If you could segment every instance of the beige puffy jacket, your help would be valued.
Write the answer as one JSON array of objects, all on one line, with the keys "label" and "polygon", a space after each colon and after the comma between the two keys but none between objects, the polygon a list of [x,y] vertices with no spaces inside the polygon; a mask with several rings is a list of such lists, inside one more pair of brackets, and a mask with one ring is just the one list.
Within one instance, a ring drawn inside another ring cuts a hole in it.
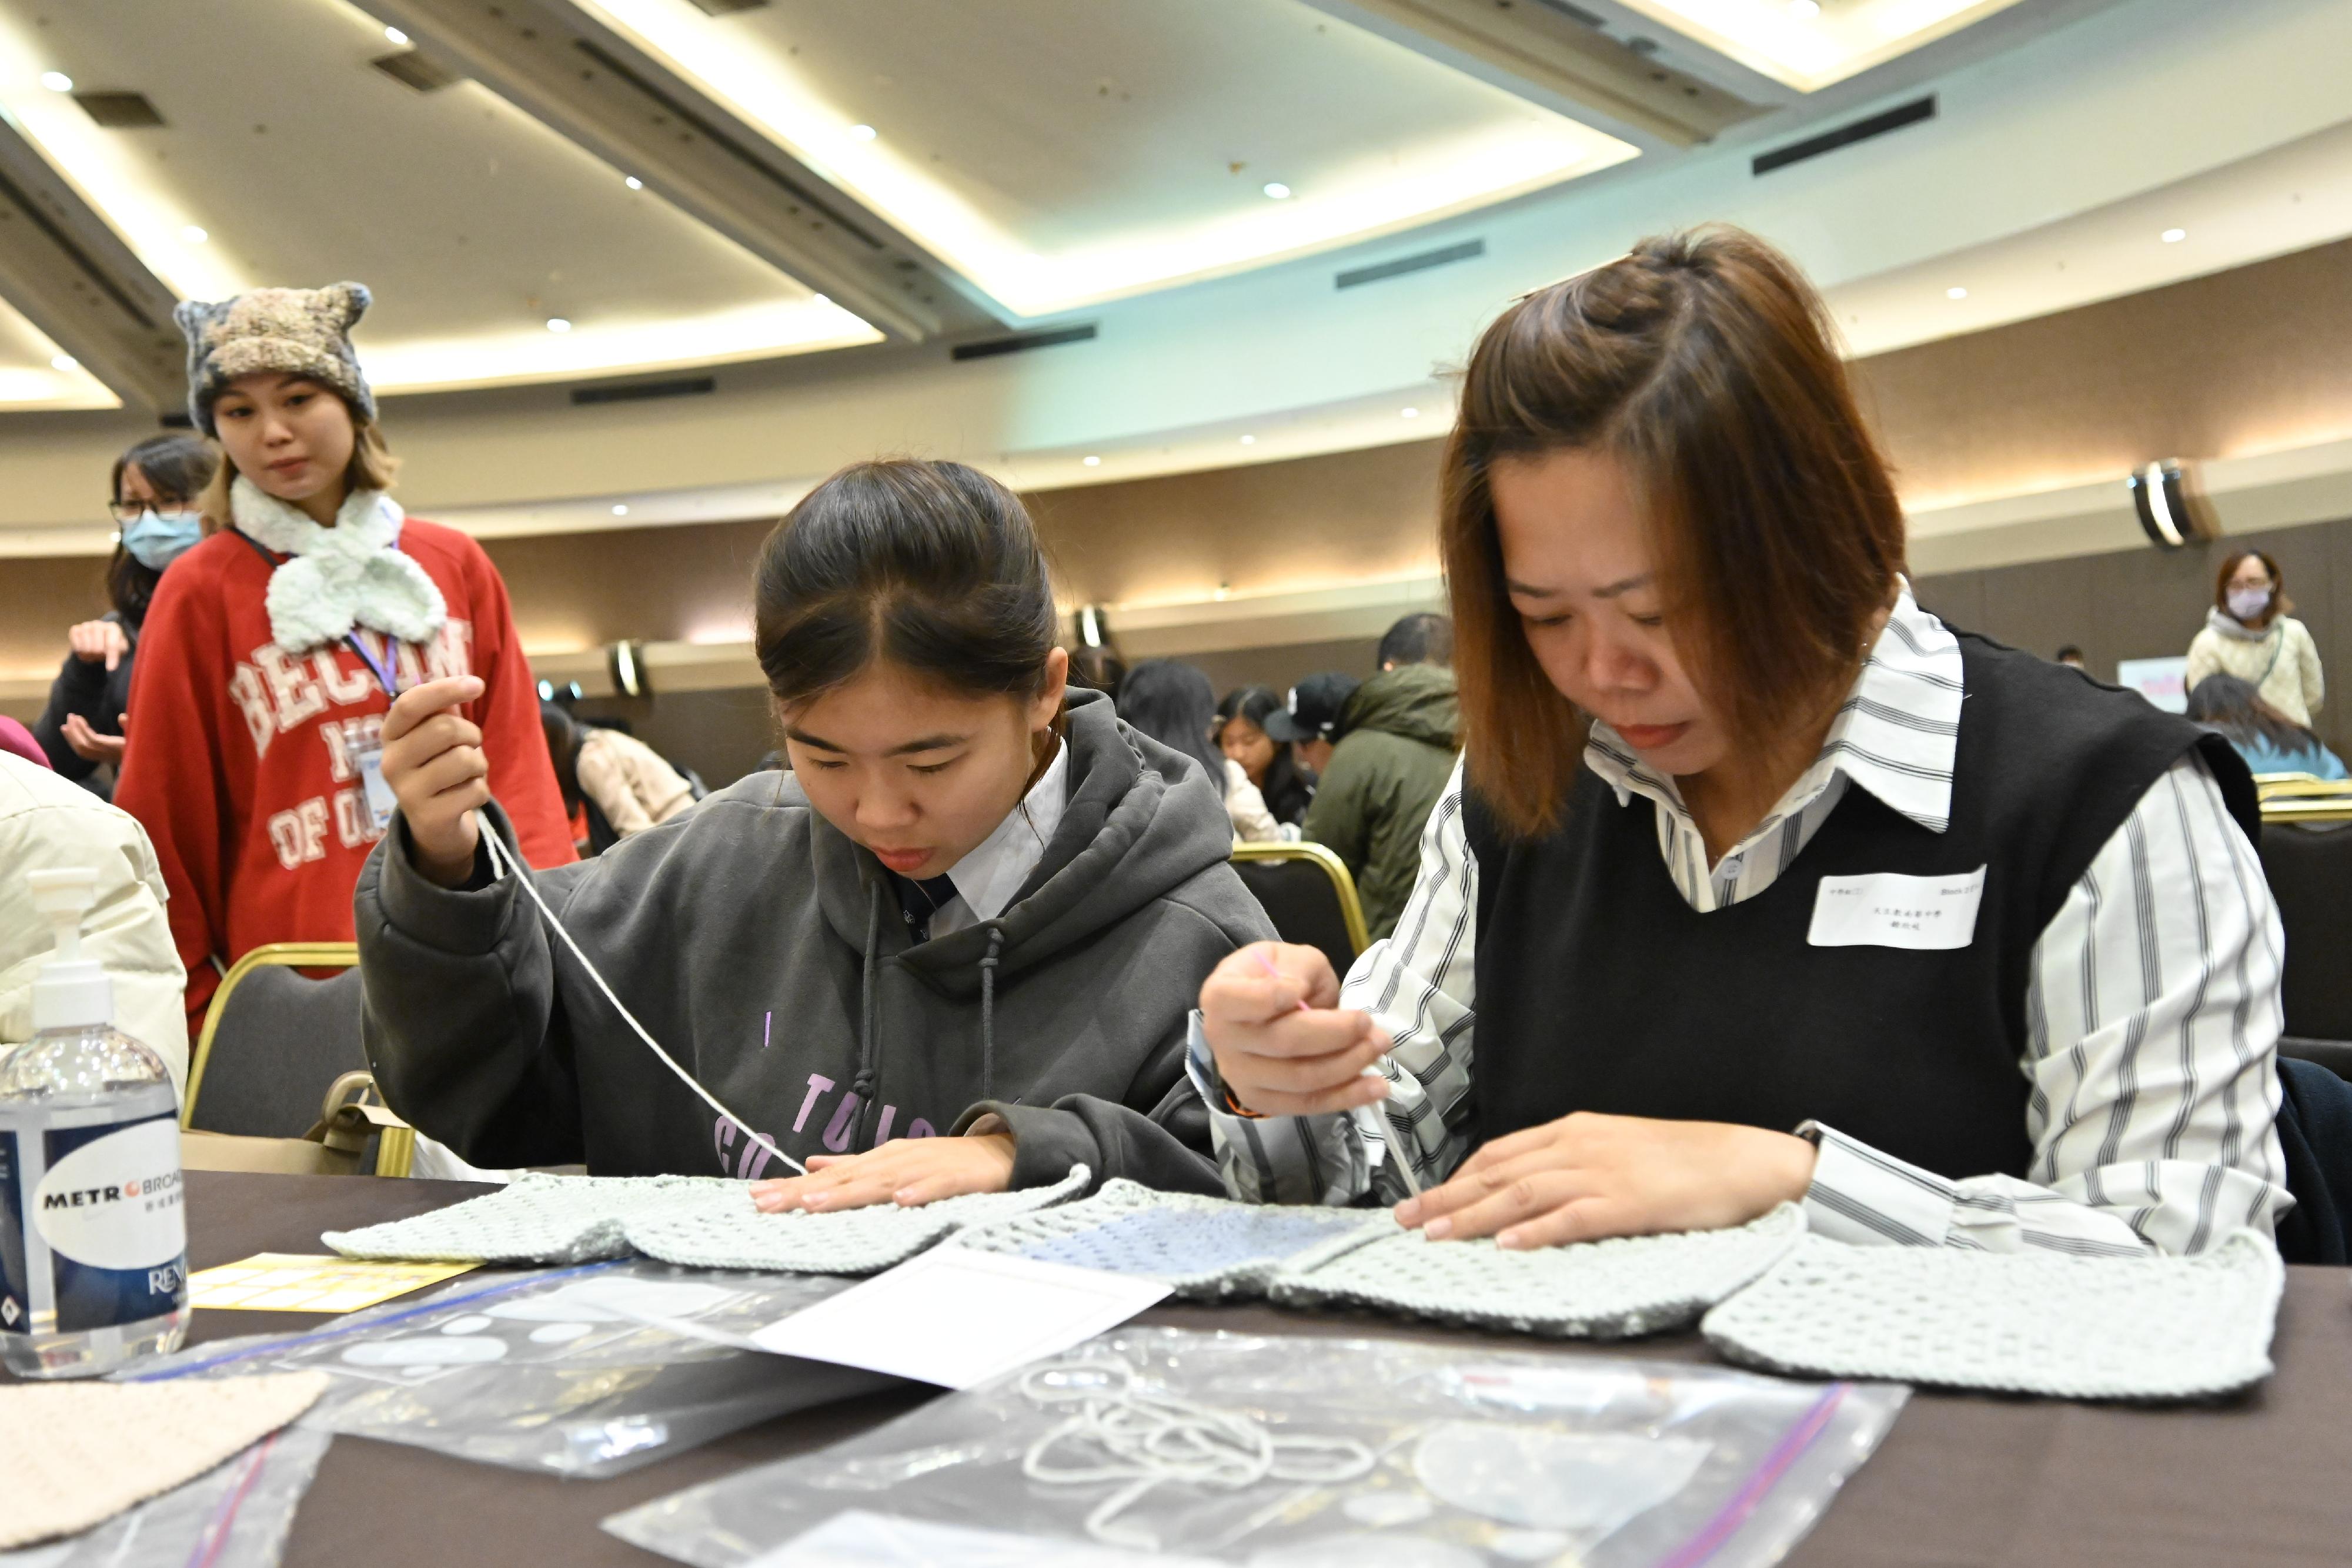
[{"label": "beige puffy jacket", "polygon": [[167,923],[164,885],[148,836],[135,819],[53,772],[13,755],[0,754],[0,1043],[21,1043],[32,1034],[32,986],[54,946],[49,926],[33,907],[26,876],[31,871],[92,868],[98,872],[97,900],[84,918],[84,951],[102,963],[113,978],[116,1026],[154,1050],[171,1070],[175,1091],[184,1092],[188,1050],[184,1006],[184,974]]}]

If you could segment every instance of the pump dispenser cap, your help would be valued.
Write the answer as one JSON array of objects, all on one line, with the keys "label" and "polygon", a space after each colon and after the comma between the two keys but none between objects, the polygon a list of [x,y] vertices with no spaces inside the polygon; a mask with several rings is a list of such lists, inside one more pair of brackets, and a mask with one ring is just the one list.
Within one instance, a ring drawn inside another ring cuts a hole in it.
[{"label": "pump dispenser cap", "polygon": [[114,1014],[111,980],[100,964],[81,955],[81,918],[96,903],[98,875],[94,869],[76,868],[35,872],[27,874],[34,907],[53,927],[55,953],[38,971],[33,988],[33,1026],[36,1032],[55,1029],[111,1024]]}]

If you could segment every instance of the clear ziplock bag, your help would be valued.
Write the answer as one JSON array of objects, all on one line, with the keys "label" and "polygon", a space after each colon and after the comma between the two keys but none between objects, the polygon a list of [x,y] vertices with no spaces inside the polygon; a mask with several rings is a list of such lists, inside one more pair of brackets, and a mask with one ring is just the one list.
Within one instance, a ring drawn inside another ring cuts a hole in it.
[{"label": "clear ziplock bag", "polygon": [[294,1515],[331,1439],[330,1433],[291,1427],[270,1435],[204,1474],[74,1537],[0,1555],[0,1568],[179,1568],[200,1563],[211,1568],[277,1568]]},{"label": "clear ziplock bag", "polygon": [[688,1270],[638,1259],[553,1270],[467,1276],[423,1301],[374,1308],[303,1334],[211,1343],[139,1367],[126,1378],[216,1377],[313,1367],[334,1375],[335,1384],[302,1422],[311,1427],[419,1446],[465,1458],[577,1478],[614,1475],[782,1414],[896,1383],[881,1374],[748,1351],[730,1343],[853,1284],[845,1279]]},{"label": "clear ziplock bag", "polygon": [[949,1396],[824,1452],[752,1469],[614,1516],[604,1528],[633,1543],[705,1568],[870,1568],[948,1562],[1071,1567],[1180,1561],[1284,1568],[1479,1568],[1513,1561],[1612,1568],[1756,1568],[1779,1561],[1878,1443],[1908,1394],[1900,1385],[1796,1382],[1704,1366],[1592,1356],[1518,1354],[1392,1342],[1126,1329],[968,1392]]}]

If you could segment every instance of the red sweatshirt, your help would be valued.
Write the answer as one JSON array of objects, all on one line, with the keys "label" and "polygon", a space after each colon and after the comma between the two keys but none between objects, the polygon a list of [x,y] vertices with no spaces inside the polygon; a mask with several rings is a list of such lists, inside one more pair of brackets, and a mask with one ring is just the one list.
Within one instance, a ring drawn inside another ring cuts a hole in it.
[{"label": "red sweatshirt", "polygon": [[[186,974],[191,1040],[199,1029],[223,966],[262,944],[352,940],[352,897],[361,869],[378,836],[349,747],[376,738],[389,703],[375,676],[344,642],[291,653],[274,643],[265,598],[273,566],[246,540],[225,530],[194,548],[165,572],[144,622],[130,694],[130,738],[114,801],[142,821],[153,843],[168,891],[170,922]],[[464,533],[411,517],[403,525],[398,547],[428,572],[445,599],[448,619],[431,644],[395,646],[398,685],[473,672],[486,682],[485,695],[461,711],[483,730],[492,791],[512,818],[524,856],[542,869],[576,859],[539,716],[535,683],[519,643],[503,580],[478,545]],[[384,659],[386,638],[364,628],[357,634],[373,655]]]}]

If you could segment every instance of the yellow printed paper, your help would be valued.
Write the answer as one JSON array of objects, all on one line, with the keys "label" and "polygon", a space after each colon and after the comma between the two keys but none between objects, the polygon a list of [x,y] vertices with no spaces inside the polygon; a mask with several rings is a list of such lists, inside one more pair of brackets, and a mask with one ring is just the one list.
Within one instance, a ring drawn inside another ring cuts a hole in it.
[{"label": "yellow printed paper", "polygon": [[189,1277],[190,1304],[197,1308],[341,1313],[360,1310],[468,1271],[479,1265],[465,1262],[359,1261],[340,1257],[262,1253],[235,1263],[205,1270]]}]

